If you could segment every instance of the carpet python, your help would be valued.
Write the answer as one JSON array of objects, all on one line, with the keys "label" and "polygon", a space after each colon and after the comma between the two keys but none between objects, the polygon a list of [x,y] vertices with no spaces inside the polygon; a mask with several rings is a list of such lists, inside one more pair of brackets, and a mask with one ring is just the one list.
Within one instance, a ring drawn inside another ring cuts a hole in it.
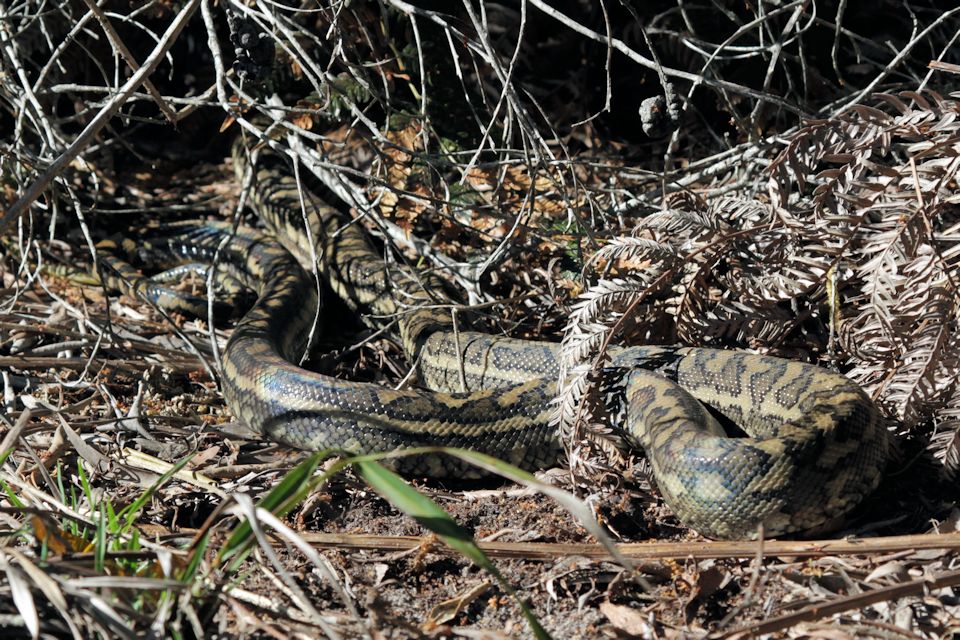
[{"label": "carpet python", "polygon": [[[267,439],[301,449],[367,453],[426,446],[459,447],[483,452],[530,470],[556,464],[563,449],[551,421],[559,371],[559,345],[453,330],[447,301],[432,297],[444,289],[436,276],[418,274],[387,263],[356,223],[299,185],[279,157],[265,152],[253,166],[242,143],[234,145],[234,162],[238,177],[254,172],[248,203],[276,239],[211,223],[183,225],[167,247],[185,260],[209,260],[226,235],[219,259],[228,275],[254,284],[260,298],[238,323],[223,352],[222,390],[227,403],[236,416]],[[810,535],[831,529],[878,485],[887,459],[888,435],[875,405],[856,384],[841,375],[815,366],[766,356],[706,348],[643,346],[612,350],[610,366],[623,373],[624,435],[629,444],[644,449],[663,499],[681,521],[708,538],[754,538],[761,523],[767,536]],[[297,366],[316,318],[317,290],[314,268],[353,309],[382,318],[395,318],[405,351],[417,368],[422,389],[395,389],[328,377]],[[484,473],[454,457],[431,454],[397,458],[396,467],[405,474],[469,478]],[[714,414],[736,424],[744,433],[730,438]],[[160,285],[154,286],[154,297],[166,294]]]}]

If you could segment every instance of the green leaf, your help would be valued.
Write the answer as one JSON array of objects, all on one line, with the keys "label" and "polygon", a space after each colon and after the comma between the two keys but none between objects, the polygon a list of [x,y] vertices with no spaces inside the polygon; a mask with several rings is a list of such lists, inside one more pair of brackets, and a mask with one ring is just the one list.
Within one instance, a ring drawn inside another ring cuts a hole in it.
[{"label": "green leaf", "polygon": [[93,496],[92,489],[83,466],[83,460],[77,460],[77,470],[82,490],[87,500],[90,509],[93,509],[97,503]]},{"label": "green leaf", "polygon": [[374,460],[366,459],[354,459],[353,463],[367,483],[382,496],[396,507],[439,536],[448,546],[469,558],[472,562],[492,575],[500,584],[502,588],[516,600],[535,637],[546,639],[550,637],[516,591],[479,547],[468,532],[459,525],[440,507],[431,499],[417,491],[396,474]]},{"label": "green leaf", "polygon": [[416,455],[433,454],[443,454],[459,458],[491,473],[528,487],[546,495],[562,506],[577,519],[580,523],[610,554],[619,564],[628,569],[633,569],[633,562],[622,554],[597,521],[589,507],[575,496],[559,488],[540,481],[531,473],[489,455],[466,449],[438,447],[421,447],[381,454],[356,457],[351,460],[355,465],[359,461],[378,460]]},{"label": "green leaf", "polygon": [[95,533],[94,547],[95,561],[95,571],[98,573],[104,573],[106,550],[106,531],[107,525],[106,520],[106,516],[103,509],[99,509],[97,523]]},{"label": "green leaf", "polygon": [[610,554],[622,566],[628,569],[633,569],[633,562],[622,554],[597,521],[591,509],[581,500],[572,494],[559,488],[540,481],[531,473],[491,456],[471,450],[450,448],[444,449],[445,453],[459,458],[495,474],[540,492],[554,500],[576,518],[580,523]]},{"label": "green leaf", "polygon": [[[192,546],[187,564],[178,577],[176,578],[184,582],[190,582],[195,580],[200,566],[210,541],[210,533],[208,529]],[[202,586],[199,581],[193,586],[198,587]]]},{"label": "green leaf", "polygon": [[25,508],[25,503],[20,499],[18,495],[7,482],[0,480],[4,492],[11,503],[11,505],[17,508]]},{"label": "green leaf", "polygon": [[[284,516],[299,504],[317,487],[347,466],[346,462],[335,463],[326,473],[313,477],[320,462],[331,455],[329,451],[320,451],[310,455],[287,474],[283,478],[262,500],[257,506],[270,511],[279,517]],[[218,554],[221,562],[233,558],[228,571],[234,571],[252,547],[254,540],[253,532],[248,522],[242,522],[234,530],[227,542]]]},{"label": "green leaf", "polygon": [[128,505],[117,514],[117,520],[125,519],[124,528],[128,529],[133,526],[141,509],[155,492],[168,481],[171,477],[182,469],[192,459],[193,453],[184,457],[171,467],[134,501]]}]

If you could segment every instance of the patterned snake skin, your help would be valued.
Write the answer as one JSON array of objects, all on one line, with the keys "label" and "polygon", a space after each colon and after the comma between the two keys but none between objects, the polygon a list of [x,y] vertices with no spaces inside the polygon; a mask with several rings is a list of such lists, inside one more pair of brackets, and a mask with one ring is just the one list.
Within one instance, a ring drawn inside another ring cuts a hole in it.
[{"label": "patterned snake skin", "polygon": [[[562,448],[550,422],[559,368],[557,345],[452,330],[448,306],[430,296],[444,289],[437,280],[388,265],[367,241],[365,231],[308,191],[298,189],[290,171],[275,156],[260,154],[249,203],[282,246],[252,232],[235,235],[220,257],[244,266],[245,277],[257,283],[260,299],[238,324],[223,353],[223,394],[233,413],[266,438],[300,449],[369,453],[423,446],[451,446],[481,451],[528,469],[555,465]],[[611,365],[622,374],[625,438],[645,451],[665,501],[683,523],[714,539],[753,537],[762,523],[767,536],[814,534],[830,529],[879,484],[887,456],[888,436],[874,404],[846,377],[814,366],[770,357],[703,348],[637,347],[614,350]],[[427,390],[397,390],[320,375],[297,366],[315,319],[317,297],[313,266],[341,298],[358,311],[397,321],[403,344]],[[469,477],[480,473],[454,457],[429,454],[397,459],[398,470],[415,475]],[[206,259],[229,229],[207,223],[191,230],[189,259]],[[238,177],[252,169],[245,147],[239,142],[233,151]],[[729,437],[713,414],[718,414],[742,428],[744,437]]]}]

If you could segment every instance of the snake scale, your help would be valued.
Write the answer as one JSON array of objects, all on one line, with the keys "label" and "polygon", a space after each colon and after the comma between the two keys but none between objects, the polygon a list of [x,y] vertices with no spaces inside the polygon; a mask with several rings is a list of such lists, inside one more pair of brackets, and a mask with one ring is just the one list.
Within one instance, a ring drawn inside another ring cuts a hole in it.
[{"label": "snake scale", "polygon": [[[300,449],[368,453],[424,446],[459,447],[483,452],[530,470],[554,465],[563,450],[551,421],[559,371],[559,345],[510,339],[476,332],[453,332],[448,312],[431,295],[442,287],[431,275],[415,277],[405,269],[389,265],[368,241],[364,230],[311,192],[301,188],[281,159],[264,152],[254,166],[241,142],[233,145],[237,177],[254,172],[249,204],[280,245],[254,233],[234,234],[221,255],[227,264],[238,262],[259,291],[259,299],[236,327],[224,351],[222,387],[227,404],[240,419],[268,439]],[[875,406],[857,385],[839,374],[812,365],[739,352],[701,348],[648,346],[613,349],[610,366],[621,372],[625,421],[622,430],[627,442],[644,449],[664,500],[681,521],[706,536],[717,538],[753,537],[762,523],[766,536],[809,535],[829,530],[879,484],[887,456],[888,435]],[[402,342],[425,388],[399,390],[320,375],[297,366],[315,319],[317,299],[313,265],[342,299],[359,312],[397,319]],[[478,472],[456,457],[427,454],[397,458],[398,470],[413,475],[470,477]],[[176,249],[188,259],[208,259],[229,228],[207,223],[188,232],[189,242]],[[729,437],[713,413],[732,421],[746,433],[741,437]]]}]

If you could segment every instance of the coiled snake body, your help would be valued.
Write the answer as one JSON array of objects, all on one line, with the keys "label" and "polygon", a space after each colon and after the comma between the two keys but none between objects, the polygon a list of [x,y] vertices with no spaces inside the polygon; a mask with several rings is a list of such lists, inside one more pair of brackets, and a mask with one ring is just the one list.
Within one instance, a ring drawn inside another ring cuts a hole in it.
[{"label": "coiled snake body", "polygon": [[[453,446],[481,451],[528,469],[554,465],[562,449],[550,421],[559,367],[557,346],[467,332],[454,336],[446,311],[439,311],[429,292],[442,290],[428,277],[417,280],[401,269],[389,267],[367,242],[364,231],[297,184],[278,159],[267,157],[257,164],[251,198],[253,208],[287,251],[269,242],[239,236],[230,245],[228,258],[245,262],[247,273],[259,281],[260,299],[238,324],[223,353],[223,394],[236,416],[271,440],[302,449],[366,453],[421,446]],[[665,501],[683,522],[706,536],[721,538],[751,537],[762,523],[767,535],[808,534],[827,529],[878,485],[887,455],[887,434],[875,407],[859,387],[841,375],[813,366],[770,357],[702,348],[636,347],[614,351],[612,366],[625,370],[626,439],[645,450]],[[399,390],[331,378],[296,367],[315,316],[316,284],[300,265],[315,265],[337,294],[360,311],[397,318],[404,349],[417,364],[421,382],[432,390]],[[435,454],[398,459],[401,471],[418,475],[468,477],[474,472],[459,459]],[[211,226],[195,232],[194,247],[214,246],[225,229]],[[705,405],[739,425],[749,436],[729,437]],[[241,144],[233,152],[238,175],[251,167]]]}]

